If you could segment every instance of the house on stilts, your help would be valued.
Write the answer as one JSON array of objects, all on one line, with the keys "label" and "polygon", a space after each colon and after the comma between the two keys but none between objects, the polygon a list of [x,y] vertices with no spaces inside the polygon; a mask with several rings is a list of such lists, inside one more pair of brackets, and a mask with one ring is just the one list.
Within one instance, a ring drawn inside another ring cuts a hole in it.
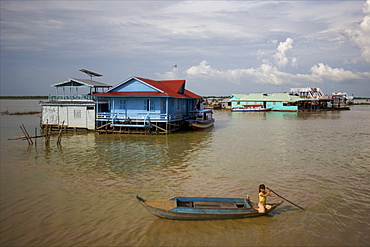
[{"label": "house on stilts", "polygon": [[135,133],[158,134],[168,134],[181,128],[185,121],[189,116],[191,111],[202,109],[201,101],[202,97],[184,88],[186,80],[154,80],[138,77],[131,77],[126,80],[109,89],[108,91],[100,93],[94,95],[96,102],[96,131],[106,133]]},{"label": "house on stilts", "polygon": [[[48,101],[40,101],[42,107],[41,126],[43,127],[47,126],[52,129],[57,129],[62,126],[69,129],[76,129],[95,130],[101,133],[132,133],[155,134],[168,134],[179,129],[185,125],[185,120],[191,115],[191,111],[203,109],[202,97],[190,91],[185,88],[185,80],[154,80],[138,77],[131,77],[113,87],[106,84],[92,80],[92,76],[102,76],[100,74],[85,70],[79,70],[91,76],[91,79],[78,79],[70,78],[66,81],[51,85],[56,88],[56,96],[49,96]],[[83,89],[88,92],[80,94]]]},{"label": "house on stilts", "polygon": [[90,79],[81,79],[69,78],[68,80],[51,85],[56,88],[56,96],[49,95],[48,101],[41,101],[40,103],[42,108],[41,123],[42,128],[46,126],[50,127],[52,129],[57,129],[62,126],[66,128],[95,130],[96,104],[94,98],[94,94],[108,90],[112,86]]}]

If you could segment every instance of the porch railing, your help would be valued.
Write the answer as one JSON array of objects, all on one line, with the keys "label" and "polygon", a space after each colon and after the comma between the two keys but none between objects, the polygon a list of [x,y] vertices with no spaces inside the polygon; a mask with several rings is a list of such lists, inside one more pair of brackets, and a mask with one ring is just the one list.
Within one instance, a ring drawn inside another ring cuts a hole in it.
[{"label": "porch railing", "polygon": [[48,100],[50,101],[67,100],[94,100],[94,96],[90,95],[57,95],[55,96],[49,95]]},{"label": "porch railing", "polygon": [[118,112],[116,113],[106,112],[98,112],[96,117],[98,121],[124,121],[128,119],[129,118],[133,121],[140,122],[145,120],[146,121],[161,121],[159,122],[166,121],[170,121],[181,120],[185,118],[186,117],[180,114],[169,114],[149,113],[137,113],[136,117],[129,116],[128,117],[126,113],[122,113]]}]

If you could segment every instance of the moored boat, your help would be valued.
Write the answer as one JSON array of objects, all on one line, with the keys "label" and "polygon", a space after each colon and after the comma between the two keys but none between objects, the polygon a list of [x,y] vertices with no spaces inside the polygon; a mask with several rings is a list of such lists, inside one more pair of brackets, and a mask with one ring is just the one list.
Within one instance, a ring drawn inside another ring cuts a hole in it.
[{"label": "moored boat", "polygon": [[254,207],[256,206],[247,198],[225,198],[203,197],[175,197],[165,200],[161,199],[155,200],[146,200],[138,196],[137,195],[137,200],[152,214],[161,218],[185,220],[205,220],[230,219],[252,217],[266,215],[283,203],[281,202],[269,204],[272,207],[264,213],[259,213]]},{"label": "moored boat", "polygon": [[186,120],[186,121],[191,129],[192,128],[193,130],[204,129],[208,128],[214,125],[215,119],[214,121],[213,115],[213,111],[210,109],[205,109],[203,110],[190,111],[191,116],[187,119]]},{"label": "moored boat", "polygon": [[257,104],[253,105],[244,105],[235,107],[231,109],[234,112],[261,112],[270,111],[273,109],[271,108],[265,108],[264,105],[260,104]]}]

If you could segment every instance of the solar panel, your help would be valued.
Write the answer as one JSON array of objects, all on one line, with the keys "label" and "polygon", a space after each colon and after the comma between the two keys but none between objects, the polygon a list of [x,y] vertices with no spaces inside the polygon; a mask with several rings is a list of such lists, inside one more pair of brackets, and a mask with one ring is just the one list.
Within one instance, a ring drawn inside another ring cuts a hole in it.
[{"label": "solar panel", "polygon": [[93,76],[98,77],[102,76],[102,75],[85,69],[80,69],[79,71],[83,72],[90,76],[90,77],[92,81],[92,78]]}]

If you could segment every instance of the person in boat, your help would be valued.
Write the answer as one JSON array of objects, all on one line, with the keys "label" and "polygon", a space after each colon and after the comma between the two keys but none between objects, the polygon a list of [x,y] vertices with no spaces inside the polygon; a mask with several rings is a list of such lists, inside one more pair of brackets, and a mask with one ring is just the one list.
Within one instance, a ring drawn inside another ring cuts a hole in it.
[{"label": "person in boat", "polygon": [[265,211],[270,209],[271,207],[270,205],[266,205],[266,197],[271,196],[278,196],[276,195],[272,195],[271,192],[270,188],[266,194],[265,186],[264,184],[260,184],[259,189],[259,196],[258,209],[257,209],[259,213],[265,213]]}]

